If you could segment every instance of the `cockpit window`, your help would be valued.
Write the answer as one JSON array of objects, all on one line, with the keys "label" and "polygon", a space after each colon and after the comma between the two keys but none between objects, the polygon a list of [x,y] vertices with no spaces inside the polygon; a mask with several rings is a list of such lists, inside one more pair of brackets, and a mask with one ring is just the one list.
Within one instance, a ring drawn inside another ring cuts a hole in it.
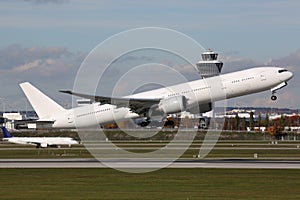
[{"label": "cockpit window", "polygon": [[286,69],[280,69],[282,70],[278,70],[278,73],[281,73],[289,71]]}]

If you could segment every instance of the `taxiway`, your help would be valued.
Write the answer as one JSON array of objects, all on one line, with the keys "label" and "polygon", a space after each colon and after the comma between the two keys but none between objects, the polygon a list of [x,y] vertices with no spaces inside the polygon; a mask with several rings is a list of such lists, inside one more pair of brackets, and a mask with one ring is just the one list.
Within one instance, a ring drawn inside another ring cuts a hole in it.
[{"label": "taxiway", "polygon": [[110,167],[117,168],[159,168],[162,166],[167,166],[167,168],[219,168],[262,169],[300,169],[300,161],[296,160],[263,160],[241,159],[227,160],[229,159],[221,160],[198,160],[194,159],[190,160],[179,160],[172,162],[168,160],[142,160],[120,159],[110,159],[102,160],[105,162],[101,162],[96,159],[0,159],[0,168],[106,168]]}]

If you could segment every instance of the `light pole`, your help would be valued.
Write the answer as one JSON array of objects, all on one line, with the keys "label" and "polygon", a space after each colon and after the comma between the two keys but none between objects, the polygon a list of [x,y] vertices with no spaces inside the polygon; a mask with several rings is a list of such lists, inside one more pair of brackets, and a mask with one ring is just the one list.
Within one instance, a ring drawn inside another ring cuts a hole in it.
[{"label": "light pole", "polygon": [[1,98],[0,96],[0,98],[2,101],[2,112],[5,113],[5,98]]}]

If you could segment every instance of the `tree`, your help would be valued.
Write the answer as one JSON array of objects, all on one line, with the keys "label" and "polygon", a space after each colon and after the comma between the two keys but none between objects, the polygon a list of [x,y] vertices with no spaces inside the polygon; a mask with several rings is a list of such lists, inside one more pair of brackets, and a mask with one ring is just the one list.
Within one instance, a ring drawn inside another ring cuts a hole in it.
[{"label": "tree", "polygon": [[228,120],[229,119],[225,118],[223,128],[223,130],[229,130],[228,125]]},{"label": "tree", "polygon": [[234,124],[235,130],[239,130],[239,120],[240,122],[239,118],[238,113],[236,113]]},{"label": "tree", "polygon": [[265,124],[264,124],[266,128],[266,130],[269,126],[269,115],[267,113],[265,119]]},{"label": "tree", "polygon": [[242,128],[243,130],[247,130],[246,118],[244,117],[242,121]]},{"label": "tree", "polygon": [[261,120],[261,115],[259,113],[258,118],[258,124],[259,130],[260,128],[262,124],[261,125],[262,118]]},{"label": "tree", "polygon": [[288,127],[288,131],[291,131],[291,125],[292,121],[291,123],[291,117],[288,117],[288,122],[287,123]]},{"label": "tree", "polygon": [[228,118],[229,120],[229,130],[232,130],[230,131],[234,130],[235,126],[234,128],[234,119],[232,118]]},{"label": "tree", "polygon": [[272,126],[269,128],[269,132],[273,137],[274,135],[275,139],[280,139],[280,138],[282,135],[282,131],[281,127],[280,127],[276,125]]},{"label": "tree", "polygon": [[252,131],[254,131],[254,115],[253,117],[254,114],[251,110],[250,115],[250,119],[249,124],[251,132]]},{"label": "tree", "polygon": [[280,126],[281,130],[284,130],[285,124],[285,116],[283,115],[281,115],[280,122]]}]

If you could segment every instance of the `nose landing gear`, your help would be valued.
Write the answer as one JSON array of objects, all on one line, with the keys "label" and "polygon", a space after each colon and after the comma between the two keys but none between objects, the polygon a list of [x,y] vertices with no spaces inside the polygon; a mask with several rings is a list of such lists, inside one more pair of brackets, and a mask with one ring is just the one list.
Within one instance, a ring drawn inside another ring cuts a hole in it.
[{"label": "nose landing gear", "polygon": [[277,100],[277,96],[275,96],[274,93],[271,97],[271,100],[276,101]]},{"label": "nose landing gear", "polygon": [[275,87],[271,89],[272,94],[271,99],[271,100],[276,101],[277,100],[277,96],[275,95],[276,91],[286,86],[287,84],[287,82],[283,82],[281,83]]},{"label": "nose landing gear", "polygon": [[277,100],[277,96],[275,95],[276,91],[277,90],[273,90],[272,93],[271,99],[272,101],[276,101]]}]

